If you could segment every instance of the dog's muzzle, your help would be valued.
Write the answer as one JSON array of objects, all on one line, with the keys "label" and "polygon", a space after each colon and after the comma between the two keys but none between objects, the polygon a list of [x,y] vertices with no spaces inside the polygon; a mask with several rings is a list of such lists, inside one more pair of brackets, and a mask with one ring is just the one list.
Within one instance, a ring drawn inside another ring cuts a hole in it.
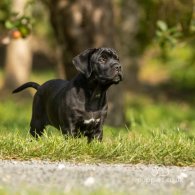
[{"label": "dog's muzzle", "polygon": [[118,64],[114,64],[113,66],[114,72],[113,82],[116,83],[120,83],[118,82],[122,81],[123,77],[122,72],[121,65],[117,63]]}]

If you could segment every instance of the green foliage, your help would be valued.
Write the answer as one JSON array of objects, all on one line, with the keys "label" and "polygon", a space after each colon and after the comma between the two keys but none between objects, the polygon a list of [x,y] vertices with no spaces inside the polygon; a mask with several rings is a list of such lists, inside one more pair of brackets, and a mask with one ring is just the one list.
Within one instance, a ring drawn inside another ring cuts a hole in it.
[{"label": "green foliage", "polygon": [[4,24],[5,24],[5,20],[9,17],[11,10],[10,12],[10,8],[11,0],[1,0],[0,3],[0,26],[1,30],[0,35],[5,27]]},{"label": "green foliage", "polygon": [[[167,52],[168,52],[166,60],[162,60],[162,52],[159,48],[158,44],[155,41],[148,49],[148,56],[151,55],[144,62],[142,72],[146,72],[145,78],[154,76],[153,75],[157,77],[161,77],[161,72],[164,71],[166,75],[166,79],[160,84],[164,86],[164,89],[166,94],[166,90],[171,90],[173,93],[174,91],[181,94],[180,95],[181,96],[189,94],[188,99],[190,102],[194,102],[193,99],[194,92],[195,86],[195,59],[194,46],[186,42],[181,42],[177,44],[173,47],[168,49]],[[148,70],[151,71],[150,75],[146,75]],[[145,69],[144,71],[144,67],[148,67]],[[156,70],[152,72],[152,69]],[[178,93],[178,97],[179,99],[179,94]],[[160,92],[163,93],[163,91]]]},{"label": "green foliage", "polygon": [[168,52],[172,47],[176,46],[177,42],[178,42],[178,38],[181,37],[182,34],[181,33],[176,27],[173,27],[169,28],[167,24],[163,21],[162,20],[158,20],[157,23],[156,37],[156,41],[157,41],[161,49],[161,56],[163,60],[166,60],[168,56]]},{"label": "green foliage", "polygon": [[[26,12],[22,15],[18,13],[13,12],[12,9],[12,0],[2,0],[0,3],[0,25],[2,30],[3,28],[3,31],[8,31],[8,34],[13,38],[24,38],[28,36],[31,32],[32,26],[32,18]],[[30,1],[26,3],[25,11],[30,4]],[[17,30],[17,34],[16,32]]]},{"label": "green foliage", "polygon": [[181,36],[181,34],[176,27],[168,28],[167,24],[164,21],[160,20],[158,21],[157,22],[157,27],[158,27],[156,32],[157,40],[158,41],[161,48],[168,46],[172,46],[171,47],[175,46],[177,42],[177,38]]},{"label": "green foliage", "polygon": [[11,11],[10,10],[11,1],[13,0],[1,0],[0,3],[0,22],[3,23],[6,19],[6,17],[7,19],[9,15]]},{"label": "green foliage", "polygon": [[13,17],[10,18],[5,21],[5,28],[9,30],[17,30],[21,33],[21,37],[24,38],[26,38],[31,32],[31,27],[32,29],[31,24],[32,26],[31,22],[31,18],[23,15],[22,17],[17,17],[17,14],[13,14]]}]

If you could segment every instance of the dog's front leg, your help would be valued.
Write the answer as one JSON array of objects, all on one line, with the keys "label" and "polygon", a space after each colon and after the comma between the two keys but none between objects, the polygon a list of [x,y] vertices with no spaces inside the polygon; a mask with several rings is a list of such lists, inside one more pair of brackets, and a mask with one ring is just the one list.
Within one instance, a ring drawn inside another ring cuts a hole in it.
[{"label": "dog's front leg", "polygon": [[68,131],[68,135],[72,136],[74,138],[78,137],[78,133],[76,127],[76,125],[72,124],[70,124],[69,127]]},{"label": "dog's front leg", "polygon": [[69,124],[67,125],[63,125],[61,128],[62,133],[65,135],[70,136],[76,138],[78,135],[77,129],[75,124],[73,122],[69,122]]},{"label": "dog's front leg", "polygon": [[91,134],[87,136],[88,140],[88,143],[92,142],[95,138],[96,139],[100,142],[102,141],[103,135],[103,131],[102,124],[99,128],[95,129],[94,130],[92,134],[91,132]]}]

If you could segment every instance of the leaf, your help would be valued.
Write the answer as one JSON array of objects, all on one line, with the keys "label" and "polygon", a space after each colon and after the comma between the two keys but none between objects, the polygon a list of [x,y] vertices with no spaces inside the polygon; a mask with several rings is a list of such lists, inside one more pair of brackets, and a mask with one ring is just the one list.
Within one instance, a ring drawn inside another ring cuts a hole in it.
[{"label": "leaf", "polygon": [[9,20],[8,19],[5,23],[5,27],[8,29],[12,29],[15,28],[15,23]]},{"label": "leaf", "polygon": [[177,41],[178,40],[173,37],[168,37],[168,41],[171,46],[174,47],[176,45]]},{"label": "leaf", "polygon": [[157,38],[158,37],[162,37],[163,34],[162,31],[157,30],[156,33]]},{"label": "leaf", "polygon": [[167,31],[168,28],[166,23],[164,21],[160,20],[158,20],[157,23],[158,28],[163,31]]},{"label": "leaf", "polygon": [[31,32],[29,28],[28,27],[23,25],[24,26],[21,26],[18,28],[22,35],[23,38],[24,36],[24,38],[28,36]]},{"label": "leaf", "polygon": [[20,23],[24,25],[26,25],[30,23],[30,17],[24,16],[20,18]]}]

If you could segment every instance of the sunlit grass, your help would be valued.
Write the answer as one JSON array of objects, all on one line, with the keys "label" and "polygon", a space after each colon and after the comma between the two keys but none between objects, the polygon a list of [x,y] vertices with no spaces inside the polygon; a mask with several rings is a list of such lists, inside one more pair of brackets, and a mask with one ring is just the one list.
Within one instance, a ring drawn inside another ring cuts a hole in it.
[{"label": "sunlit grass", "polygon": [[[73,139],[65,137],[58,131],[52,127],[48,127],[43,137],[38,140],[36,140],[29,135],[28,131],[31,112],[31,102],[15,103],[11,101],[9,102],[2,102],[0,105],[0,118],[1,122],[0,127],[0,159],[14,159],[23,160],[36,159],[57,161],[60,160],[64,160],[72,162],[78,162],[97,163],[101,162],[110,163],[151,163],[167,165],[177,165],[181,166],[188,165],[195,165],[195,137],[174,125],[177,120],[177,115],[169,114],[163,112],[159,114],[163,107],[149,110],[148,105],[144,108],[148,111],[148,118],[146,117],[147,113],[142,107],[140,112],[128,114],[132,126],[120,129],[116,129],[104,126],[104,138],[102,143],[95,141],[88,145],[86,138]],[[164,116],[163,121],[168,120],[171,115],[174,116],[170,122],[172,126],[167,125],[161,127],[160,115]],[[150,124],[154,115],[155,125]],[[142,110],[144,115],[141,117]],[[180,108],[175,106],[179,111]],[[155,117],[158,113],[160,116]],[[190,113],[190,110],[185,111]]]},{"label": "sunlit grass", "polygon": [[189,104],[185,102],[180,101],[176,102],[172,101],[167,101],[165,100],[161,102],[156,100],[152,100],[152,99],[146,96],[141,96],[134,98],[135,97],[129,98],[128,108],[127,106],[127,108],[126,115],[127,119],[131,125],[131,128],[136,129],[137,132],[139,128],[140,129],[143,129],[143,132],[147,132],[150,129],[170,129],[171,133],[177,129],[177,131],[181,131],[191,135],[195,135],[195,111],[192,105]]},{"label": "sunlit grass", "polygon": [[100,162],[111,163],[144,163],[146,164],[151,163],[169,165],[195,165],[195,139],[179,132],[177,134],[172,132],[156,131],[151,132],[151,134],[146,136],[132,132],[123,133],[113,137],[105,136],[104,141],[100,143],[96,141],[90,144],[87,143],[85,138],[75,139],[69,138],[65,138],[61,135],[55,132],[46,133],[43,137],[38,140],[32,139],[28,134],[22,135],[18,129],[14,132],[2,131],[0,133],[0,159],[13,159],[26,160],[33,159],[50,160],[54,161],[59,160],[64,160],[74,162],[79,162],[96,163]]},{"label": "sunlit grass", "polygon": [[[195,166],[195,119],[194,108],[190,104],[182,102],[175,102],[166,100],[160,101],[154,100],[148,96],[134,95],[129,96],[128,102],[126,106],[126,117],[127,123],[120,128],[116,128],[104,126],[104,138],[102,143],[95,141],[88,145],[86,138],[74,139],[70,138],[66,138],[58,131],[52,127],[48,127],[43,137],[38,140],[33,139],[28,133],[31,116],[32,98],[27,100],[24,99],[20,100],[10,93],[10,96],[0,102],[0,159],[9,159],[28,160],[33,159],[50,160],[54,161],[63,160],[74,162],[81,162],[96,163],[100,162],[111,163],[150,163],[168,165],[176,165],[183,166],[188,165]],[[30,80],[41,84],[50,79],[56,78],[55,72],[47,71],[42,72],[32,73]],[[189,57],[188,51],[185,55]],[[2,75],[1,70],[0,75]]]}]

